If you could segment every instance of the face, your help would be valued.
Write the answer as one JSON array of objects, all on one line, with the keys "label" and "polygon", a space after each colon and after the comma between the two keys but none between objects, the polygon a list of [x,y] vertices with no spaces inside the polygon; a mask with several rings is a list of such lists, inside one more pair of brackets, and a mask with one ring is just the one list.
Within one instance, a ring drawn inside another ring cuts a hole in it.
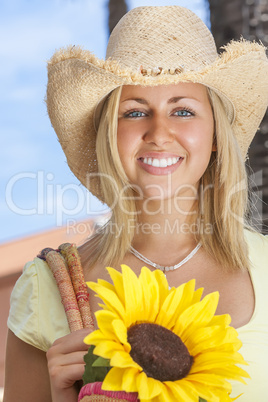
[{"label": "face", "polygon": [[132,86],[123,86],[119,107],[118,120],[118,150],[122,165],[130,182],[140,188],[141,193],[146,198],[150,197],[161,198],[171,197],[179,194],[193,192],[197,187],[200,179],[207,168],[213,148],[213,142],[214,126],[213,115],[206,88],[202,84],[184,83],[174,85],[150,87]]}]

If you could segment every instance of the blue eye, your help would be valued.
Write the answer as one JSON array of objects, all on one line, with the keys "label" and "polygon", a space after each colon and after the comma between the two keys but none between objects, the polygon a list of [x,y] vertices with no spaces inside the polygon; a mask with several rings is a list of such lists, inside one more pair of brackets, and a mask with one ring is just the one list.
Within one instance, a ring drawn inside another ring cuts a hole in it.
[{"label": "blue eye", "polygon": [[183,110],[178,110],[174,113],[178,116],[183,117],[188,117],[193,115],[193,111],[192,113],[191,111],[186,109],[181,109]]},{"label": "blue eye", "polygon": [[135,111],[128,112],[124,114],[124,117],[131,118],[135,118],[144,117],[145,115],[145,113],[137,110]]}]

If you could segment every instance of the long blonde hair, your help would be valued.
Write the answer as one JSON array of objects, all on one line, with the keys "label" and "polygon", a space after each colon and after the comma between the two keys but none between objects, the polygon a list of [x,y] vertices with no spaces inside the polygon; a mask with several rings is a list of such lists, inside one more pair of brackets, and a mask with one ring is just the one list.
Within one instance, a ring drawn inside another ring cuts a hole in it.
[{"label": "long blonde hair", "polygon": [[[213,110],[215,125],[215,139],[217,151],[212,153],[210,162],[200,182],[198,209],[198,219],[201,229],[196,236],[201,242],[204,249],[211,255],[224,267],[235,270],[249,268],[247,246],[244,236],[244,229],[247,224],[245,218],[248,207],[247,175],[244,162],[220,98],[213,90],[208,89],[208,95]],[[105,265],[112,265],[120,262],[130,247],[134,234],[134,229],[137,217],[134,195],[134,191],[129,182],[121,163],[117,147],[117,129],[118,109],[122,88],[117,88],[110,95],[104,106],[98,130],[96,148],[101,184],[106,204],[112,209],[111,217],[105,225],[100,228],[90,241],[91,247],[90,262],[92,266],[97,261],[101,261]],[[201,230],[207,226],[212,227],[212,231]]]},{"label": "long blonde hair", "polygon": [[203,248],[225,267],[232,269],[248,269],[249,266],[247,246],[244,235],[244,229],[249,226],[246,219],[249,206],[248,199],[247,172],[237,142],[227,117],[221,99],[212,89],[207,89],[213,112],[215,125],[215,136],[217,152],[212,152],[211,159],[207,169],[202,178],[201,183],[201,187],[203,199],[203,210],[198,212],[205,228],[207,224],[213,224],[213,231],[210,233],[204,233],[200,232],[200,238]]}]

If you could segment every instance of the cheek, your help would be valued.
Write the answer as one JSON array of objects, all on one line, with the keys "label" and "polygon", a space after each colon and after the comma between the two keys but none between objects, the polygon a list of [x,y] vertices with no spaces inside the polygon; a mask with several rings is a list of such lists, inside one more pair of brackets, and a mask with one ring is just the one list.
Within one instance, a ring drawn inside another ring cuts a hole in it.
[{"label": "cheek", "polygon": [[122,165],[125,171],[128,171],[129,167],[130,163],[129,165],[130,160],[132,160],[135,155],[135,136],[131,135],[132,134],[127,131],[123,130],[118,130],[117,140],[117,144],[118,152]]},{"label": "cheek", "polygon": [[117,142],[118,151],[121,158],[121,153],[125,153],[124,152],[127,148],[127,146],[129,142],[129,138],[126,131],[119,125],[118,124]]},{"label": "cheek", "polygon": [[135,149],[136,149],[138,145],[140,140],[138,132],[139,131],[132,128],[126,127],[122,124],[118,125],[117,144],[118,150],[120,157],[126,155],[131,155],[131,154],[135,155]]},{"label": "cheek", "polygon": [[197,152],[200,154],[202,151],[202,155],[210,155],[212,150],[214,130],[214,128],[212,124],[210,124],[205,126],[199,125],[191,129],[187,134],[184,139],[185,143],[185,148],[191,152]]},{"label": "cheek", "polygon": [[126,138],[118,133],[117,138],[117,146],[119,154],[120,155],[122,151],[123,151],[126,146],[125,144],[126,142]]}]

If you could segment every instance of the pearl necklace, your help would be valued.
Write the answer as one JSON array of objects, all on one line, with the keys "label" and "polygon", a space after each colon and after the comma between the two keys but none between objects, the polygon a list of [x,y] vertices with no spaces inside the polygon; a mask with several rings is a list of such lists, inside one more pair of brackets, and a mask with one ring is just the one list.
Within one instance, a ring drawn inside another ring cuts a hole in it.
[{"label": "pearl necklace", "polygon": [[151,265],[152,266],[156,269],[159,269],[164,272],[171,271],[176,269],[180,267],[192,258],[197,252],[201,246],[201,243],[198,243],[196,247],[180,262],[177,264],[173,266],[162,266],[156,263],[155,263],[148,259],[131,246],[130,251],[133,255],[134,255],[139,259],[147,264]]}]

